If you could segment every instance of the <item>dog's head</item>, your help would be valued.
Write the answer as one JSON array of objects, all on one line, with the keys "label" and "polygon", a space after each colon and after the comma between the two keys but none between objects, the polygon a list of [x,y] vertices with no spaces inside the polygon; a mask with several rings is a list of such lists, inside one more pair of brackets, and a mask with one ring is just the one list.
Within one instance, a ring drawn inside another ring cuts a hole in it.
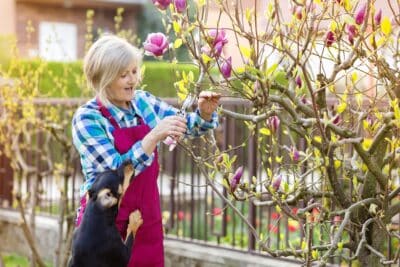
[{"label": "dog's head", "polygon": [[133,174],[133,167],[130,162],[126,162],[117,169],[115,170],[108,170],[101,173],[96,177],[95,181],[90,189],[89,188],[88,194],[89,200],[98,203],[102,209],[108,209],[116,205],[119,201],[121,196],[124,192],[127,186],[124,184],[129,184],[129,181]]}]

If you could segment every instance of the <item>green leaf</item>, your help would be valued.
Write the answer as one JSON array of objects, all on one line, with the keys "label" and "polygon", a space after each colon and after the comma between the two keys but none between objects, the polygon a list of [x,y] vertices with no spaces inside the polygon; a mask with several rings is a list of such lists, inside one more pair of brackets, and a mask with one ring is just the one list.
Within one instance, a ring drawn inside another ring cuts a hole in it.
[{"label": "green leaf", "polygon": [[288,86],[288,80],[286,76],[286,73],[282,71],[278,71],[275,76],[274,79],[279,85],[286,87]]}]

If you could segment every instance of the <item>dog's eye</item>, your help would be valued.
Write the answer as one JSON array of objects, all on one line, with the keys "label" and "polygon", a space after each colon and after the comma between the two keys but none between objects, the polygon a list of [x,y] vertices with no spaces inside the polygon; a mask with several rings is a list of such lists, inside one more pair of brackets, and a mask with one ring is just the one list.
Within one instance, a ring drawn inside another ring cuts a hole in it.
[{"label": "dog's eye", "polygon": [[106,195],[108,197],[112,197],[112,195],[109,191]]}]

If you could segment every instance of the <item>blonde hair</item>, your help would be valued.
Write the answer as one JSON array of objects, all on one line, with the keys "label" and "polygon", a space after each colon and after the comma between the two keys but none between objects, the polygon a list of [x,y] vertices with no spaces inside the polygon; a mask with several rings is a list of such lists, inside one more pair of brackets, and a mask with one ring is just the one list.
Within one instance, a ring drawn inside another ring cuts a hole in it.
[{"label": "blonde hair", "polygon": [[138,68],[138,73],[140,73],[140,66],[142,62],[142,54],[139,49],[135,47],[123,39],[114,35],[104,35],[95,42],[92,45],[85,56],[83,68],[87,81],[88,86],[95,91],[100,101],[105,105],[109,105],[111,103],[108,99],[107,89],[114,80],[115,80],[133,61]]}]

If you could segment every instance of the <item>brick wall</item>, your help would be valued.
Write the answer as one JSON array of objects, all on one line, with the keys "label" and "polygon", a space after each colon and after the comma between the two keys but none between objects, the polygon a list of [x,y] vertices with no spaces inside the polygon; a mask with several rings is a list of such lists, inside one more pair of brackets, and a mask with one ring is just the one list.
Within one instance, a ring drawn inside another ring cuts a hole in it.
[{"label": "brick wall", "polygon": [[[20,53],[23,56],[28,56],[34,52],[38,51],[38,47],[39,25],[41,21],[52,22],[70,23],[77,25],[78,37],[78,46],[77,50],[78,54],[78,58],[82,58],[84,54],[86,27],[86,14],[87,8],[83,7],[75,6],[68,8],[61,6],[44,4],[17,2],[16,9],[16,31]],[[94,26],[99,28],[106,29],[113,31],[114,27],[114,18],[118,5],[113,8],[107,7],[90,8],[95,11]],[[123,26],[124,29],[131,28],[133,32],[136,32],[136,16],[140,10],[140,6],[132,6],[134,7],[125,8]],[[35,30],[29,39],[26,30],[27,24],[30,19]]]}]

